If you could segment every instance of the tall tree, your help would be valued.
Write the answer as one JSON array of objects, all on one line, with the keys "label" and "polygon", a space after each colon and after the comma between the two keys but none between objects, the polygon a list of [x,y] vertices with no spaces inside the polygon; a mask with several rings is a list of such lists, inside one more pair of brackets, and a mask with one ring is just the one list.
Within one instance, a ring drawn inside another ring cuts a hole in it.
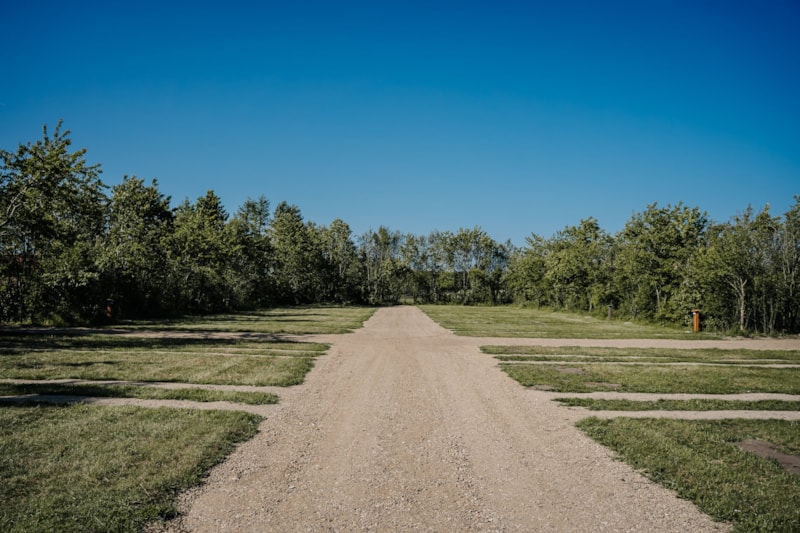
[{"label": "tall tree", "polygon": [[251,308],[268,305],[273,301],[275,289],[271,274],[273,256],[269,235],[270,211],[269,202],[263,195],[256,199],[248,198],[240,207],[235,215],[228,223],[227,232],[230,236],[232,245],[230,265],[233,275],[230,281],[235,308]]},{"label": "tall tree", "polygon": [[160,193],[155,178],[148,187],[141,178],[125,176],[120,184],[113,187],[109,205],[106,237],[101,255],[101,264],[108,296],[114,300],[115,313],[123,310],[128,316],[155,316],[163,314],[167,308],[164,291],[168,278],[168,254],[165,244],[173,230],[173,212],[170,206],[170,198]]},{"label": "tall tree", "polygon": [[570,226],[557,233],[548,243],[549,251],[546,257],[545,264],[552,294],[559,307],[591,311],[604,303],[608,304],[608,279],[610,275],[611,245],[612,240],[600,227],[596,219],[590,218],[581,221],[578,226]]},{"label": "tall tree", "polygon": [[510,258],[505,280],[514,300],[522,304],[532,303],[538,307],[548,303],[549,294],[546,278],[546,261],[548,250],[547,239],[535,233],[526,238],[526,246],[513,252]]},{"label": "tall tree", "polygon": [[408,270],[400,258],[400,251],[402,243],[402,235],[397,231],[391,231],[382,225],[376,232],[371,230],[362,236],[360,240],[360,253],[365,269],[365,296],[368,302],[374,304],[390,304],[399,302],[407,280]]},{"label": "tall tree", "polygon": [[780,301],[782,322],[780,326],[783,331],[790,332],[800,331],[800,194],[794,197],[795,203],[784,216],[778,235],[778,256],[776,262],[778,273],[778,294]]},{"label": "tall tree", "polygon": [[643,212],[635,214],[627,223],[619,236],[616,275],[616,283],[626,310],[634,316],[640,313],[648,317],[673,322],[684,316],[689,303],[684,301],[680,292],[691,257],[702,243],[708,223],[707,215],[696,207],[690,208],[681,204],[660,208],[654,203]]},{"label": "tall tree", "polygon": [[514,252],[514,248],[510,241],[499,243],[491,239],[482,240],[481,246],[485,247],[485,255],[482,255],[480,260],[470,273],[473,297],[476,302],[496,304],[505,303],[511,299],[505,287],[505,275]]},{"label": "tall tree", "polygon": [[102,232],[105,204],[104,185],[100,180],[100,166],[87,164],[85,157],[86,149],[71,151],[70,131],[62,129],[60,120],[51,137],[43,126],[43,138],[33,143],[20,144],[15,152],[0,150],[0,254],[3,258],[0,312],[8,319],[21,320],[54,318],[88,319],[97,307],[98,272],[95,261],[99,238]]},{"label": "tall tree", "polygon": [[229,284],[231,249],[231,240],[225,230],[228,216],[219,198],[213,191],[209,190],[206,195],[198,198],[194,205],[185,200],[176,210],[175,221],[175,230],[171,240],[170,257],[172,280],[171,286],[174,296],[171,300],[179,307],[176,311],[186,309],[195,313],[207,313],[224,311],[232,308],[232,297]]},{"label": "tall tree", "polygon": [[316,302],[323,291],[323,283],[321,274],[322,256],[320,243],[317,238],[316,229],[305,224],[299,208],[282,201],[275,209],[269,231],[274,257],[274,276],[279,302],[296,304]]},{"label": "tall tree", "polygon": [[409,271],[407,292],[412,298],[414,302],[429,302],[434,301],[433,290],[433,274],[431,270],[431,264],[428,240],[425,236],[418,236],[411,234],[407,234],[403,237],[400,252],[401,260]]},{"label": "tall tree", "polygon": [[327,268],[325,298],[340,303],[353,303],[361,300],[360,287],[362,283],[362,276],[356,248],[349,225],[340,219],[336,219],[326,228],[321,228],[320,235],[322,246],[322,255]]},{"label": "tall tree", "polygon": [[427,236],[428,252],[427,256],[429,263],[428,269],[431,280],[431,299],[434,303],[447,302],[449,293],[455,290],[455,281],[453,273],[454,258],[453,241],[453,234],[449,231],[434,231]]}]

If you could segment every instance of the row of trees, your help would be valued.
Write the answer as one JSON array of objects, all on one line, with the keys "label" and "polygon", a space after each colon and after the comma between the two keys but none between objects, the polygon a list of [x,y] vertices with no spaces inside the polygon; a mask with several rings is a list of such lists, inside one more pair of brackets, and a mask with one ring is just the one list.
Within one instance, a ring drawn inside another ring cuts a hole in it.
[{"label": "row of trees", "polygon": [[609,236],[592,217],[566,228],[548,240],[533,234],[527,241],[527,246],[515,252],[506,276],[507,289],[518,299],[544,306],[590,311],[610,305],[618,314],[676,324],[689,321],[690,310],[700,309],[706,326],[716,330],[734,332],[756,331],[769,334],[800,331],[800,197],[795,197],[795,204],[782,216],[771,216],[768,205],[758,213],[749,208],[726,223],[713,223],[697,207],[649,205],[644,212],[634,214],[619,234]]},{"label": "row of trees", "polygon": [[767,208],[757,213],[749,209],[725,223],[712,222],[697,208],[649,205],[644,212],[635,214],[617,235],[609,235],[591,217],[548,238],[532,234],[522,248],[495,241],[479,227],[419,235],[404,234],[383,227],[356,237],[342,219],[324,227],[305,220],[298,207],[282,202],[272,210],[267,198],[248,199],[231,217],[213,190],[192,202],[187,200],[174,208],[155,182],[129,176],[109,189],[100,180],[100,166],[87,164],[84,150],[72,151],[69,135],[59,124],[51,137],[44,128],[43,139],[0,154],[0,322],[83,322],[105,316],[106,304],[132,318],[240,310],[282,304],[331,303],[389,304],[403,300],[438,303],[493,304],[516,302],[545,307],[605,313],[607,305],[619,316],[679,323],[688,320],[688,310],[702,308],[707,325],[716,329],[767,332],[800,332],[800,198],[783,217],[772,216]]}]

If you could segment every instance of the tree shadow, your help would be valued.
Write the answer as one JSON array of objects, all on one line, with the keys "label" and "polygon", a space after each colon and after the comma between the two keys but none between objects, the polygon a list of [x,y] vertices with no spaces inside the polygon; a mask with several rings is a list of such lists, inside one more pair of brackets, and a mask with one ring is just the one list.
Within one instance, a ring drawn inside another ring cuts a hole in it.
[{"label": "tree shadow", "polygon": [[17,354],[41,350],[63,350],[142,349],[163,349],[187,347],[231,347],[246,341],[263,341],[273,343],[300,344],[277,335],[254,334],[250,335],[239,335],[235,338],[180,336],[155,335],[151,336],[109,334],[103,331],[80,331],[57,329],[49,330],[20,328],[12,330],[6,329],[0,331],[0,356]]}]

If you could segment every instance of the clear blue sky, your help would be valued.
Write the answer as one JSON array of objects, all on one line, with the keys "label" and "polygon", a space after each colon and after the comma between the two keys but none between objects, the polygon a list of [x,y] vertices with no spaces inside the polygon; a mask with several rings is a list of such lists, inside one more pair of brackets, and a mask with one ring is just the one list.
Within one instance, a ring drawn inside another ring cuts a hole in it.
[{"label": "clear blue sky", "polygon": [[144,2],[15,2],[4,5],[0,38],[0,147],[7,149],[40,138],[43,123],[52,128],[61,117],[76,146],[88,148],[88,161],[102,164],[104,182],[114,186],[126,174],[159,181],[160,190],[177,204],[215,190],[232,214],[247,197],[267,196],[273,207],[283,200],[299,206],[306,220],[325,225],[340,217],[358,234],[381,226],[417,234],[479,225],[495,239],[522,245],[531,231],[546,237],[591,215],[612,234],[650,203],[696,205],[721,222],[751,205],[758,210],[769,202],[775,215],[784,213],[800,190],[800,3],[796,0],[586,1],[228,2]]}]

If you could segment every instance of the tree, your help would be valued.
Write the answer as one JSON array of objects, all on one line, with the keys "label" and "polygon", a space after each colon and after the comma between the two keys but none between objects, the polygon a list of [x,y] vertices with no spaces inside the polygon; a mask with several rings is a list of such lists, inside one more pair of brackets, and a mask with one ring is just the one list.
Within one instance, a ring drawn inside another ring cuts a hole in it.
[{"label": "tree", "polygon": [[753,251],[757,265],[757,271],[753,281],[753,289],[755,316],[755,329],[767,334],[775,334],[776,326],[782,313],[780,292],[780,272],[779,268],[781,220],[777,217],[773,217],[769,212],[769,204],[764,209],[754,217],[752,228],[752,235]]},{"label": "tree", "polygon": [[514,251],[510,257],[505,280],[514,300],[523,304],[532,303],[537,306],[546,305],[549,291],[546,284],[546,270],[547,242],[543,237],[533,233],[526,240],[527,246]]},{"label": "tree", "polygon": [[685,275],[692,256],[702,243],[708,223],[707,216],[697,208],[688,208],[681,204],[659,208],[655,203],[648,206],[646,211],[633,215],[617,238],[618,250],[614,281],[620,293],[622,306],[634,317],[640,313],[648,317],[673,322],[686,315],[686,308],[692,306],[680,292],[685,280]]},{"label": "tree", "polygon": [[370,304],[392,304],[400,301],[409,271],[400,258],[400,250],[402,242],[402,235],[396,231],[391,231],[382,225],[377,232],[370,230],[360,238],[360,255],[365,268],[364,289],[365,297]]},{"label": "tree", "polygon": [[268,201],[263,195],[256,199],[248,198],[229,222],[225,232],[230,236],[232,245],[230,265],[232,276],[230,281],[234,307],[239,309],[256,307],[269,305],[274,300],[275,287],[272,279],[273,253],[269,235],[270,213]]},{"label": "tree", "polygon": [[402,239],[400,250],[401,261],[409,271],[407,292],[412,298],[414,303],[434,301],[433,282],[434,275],[431,269],[431,261],[428,240],[425,236],[418,236],[411,234],[406,234]]},{"label": "tree", "polygon": [[315,228],[304,223],[299,207],[282,202],[276,208],[271,222],[269,232],[274,258],[273,274],[275,281],[278,300],[283,303],[299,304],[316,302],[323,292],[322,267],[323,262],[320,243]]},{"label": "tree", "polygon": [[164,245],[172,233],[174,218],[169,198],[160,193],[155,178],[148,187],[141,178],[125,176],[121,184],[112,187],[112,193],[109,203],[107,228],[101,256],[101,267],[108,297],[114,300],[117,313],[121,308],[130,316],[160,316],[168,308],[164,292],[168,277],[168,251]]},{"label": "tree", "polygon": [[[460,228],[455,234],[445,234],[444,244],[455,283],[455,297],[457,301],[466,304],[480,302],[489,302],[497,296],[496,286],[500,279],[499,272],[495,272],[498,262],[504,265],[507,259],[507,252],[499,245],[482,229],[477,226],[471,229]],[[479,286],[474,286],[477,280]]]},{"label": "tree", "polygon": [[428,263],[428,272],[430,273],[431,293],[431,301],[435,303],[447,301],[447,294],[455,289],[455,277],[452,271],[454,263],[453,234],[449,231],[434,231],[428,235],[427,240],[428,251],[427,255]]},{"label": "tree", "polygon": [[514,248],[510,241],[502,244],[490,239],[482,244],[488,245],[487,254],[483,256],[478,266],[474,267],[470,273],[473,297],[477,302],[490,303],[494,305],[506,302],[508,298],[505,286],[505,275],[509,265],[510,259],[514,252]]},{"label": "tree", "polygon": [[15,320],[72,319],[84,320],[91,317],[97,306],[98,273],[95,259],[102,231],[105,206],[104,185],[100,180],[100,166],[86,164],[85,149],[71,151],[70,131],[62,131],[60,120],[51,138],[43,126],[43,138],[33,143],[20,144],[15,152],[0,150],[0,253],[2,257],[3,281],[0,289],[2,318]]},{"label": "tree", "polygon": [[782,319],[780,326],[783,331],[792,332],[800,331],[800,195],[796,195],[794,204],[784,216],[778,235],[778,255],[776,262],[778,273],[778,294],[782,311],[780,315]]},{"label": "tree", "polygon": [[326,283],[325,298],[340,303],[353,303],[361,300],[360,290],[361,280],[361,271],[356,247],[352,239],[352,233],[349,225],[340,219],[335,219],[328,228],[321,228],[320,237],[322,244],[322,254],[326,267]]},{"label": "tree", "polygon": [[181,312],[185,310],[195,313],[209,313],[230,310],[233,306],[230,288],[232,241],[226,231],[227,213],[215,193],[209,190],[204,197],[199,197],[194,205],[187,200],[177,207],[175,214],[175,230],[170,240],[170,273],[172,277],[170,288],[173,293],[171,300],[176,306],[173,312]]},{"label": "tree", "polygon": [[611,238],[601,229],[596,219],[590,218],[581,221],[578,226],[570,226],[559,232],[547,243],[549,249],[545,260],[546,276],[550,283],[551,294],[559,307],[591,311],[604,303],[608,304],[608,279],[610,275]]},{"label": "tree", "polygon": [[708,236],[708,246],[699,253],[693,269],[703,294],[703,308],[715,328],[725,330],[735,328],[738,332],[757,331],[768,334],[798,331],[798,314],[800,306],[797,301],[797,289],[800,272],[800,236],[797,203],[782,218],[770,215],[769,204],[756,214],[750,206],[727,223],[711,225]]}]

